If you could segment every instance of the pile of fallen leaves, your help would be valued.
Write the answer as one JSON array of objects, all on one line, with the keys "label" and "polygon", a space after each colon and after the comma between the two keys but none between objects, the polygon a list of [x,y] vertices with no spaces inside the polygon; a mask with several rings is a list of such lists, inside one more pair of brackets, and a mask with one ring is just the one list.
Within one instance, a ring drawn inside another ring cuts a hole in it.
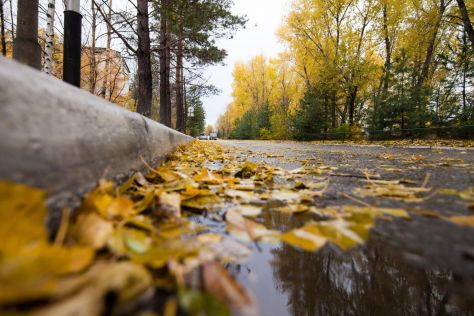
[{"label": "pile of fallen leaves", "polygon": [[[161,314],[174,315],[179,311],[192,315],[225,315],[233,312],[244,315],[255,315],[259,311],[253,298],[224,268],[226,264],[246,261],[251,253],[253,243],[286,243],[304,251],[315,251],[330,243],[345,251],[365,242],[369,236],[369,232],[377,219],[410,218],[409,213],[402,209],[378,208],[367,205],[359,206],[349,205],[320,209],[313,206],[316,199],[324,194],[330,184],[330,175],[336,168],[309,161],[301,168],[289,171],[251,162],[214,143],[195,142],[177,150],[164,165],[154,168],[145,162],[149,170],[148,174],[137,173],[118,187],[111,181],[101,180],[98,187],[86,196],[81,207],[70,217],[66,209],[56,239],[51,243],[47,238],[47,232],[42,223],[47,215],[45,204],[45,192],[10,182],[0,182],[0,313],[7,315],[29,314],[34,315],[71,315],[132,314],[136,311],[147,311],[149,315]],[[396,181],[372,180],[368,178],[366,186],[355,191],[355,195],[408,199],[416,202],[431,191],[424,187],[407,187]],[[265,212],[280,212],[288,214],[310,213],[312,219],[300,227],[287,231],[276,231],[263,226],[262,219]],[[164,303],[158,309],[149,303],[157,293],[167,293]],[[470,201],[474,200],[470,191],[460,193],[449,191],[444,194],[459,194]],[[451,219],[455,223],[464,224],[471,222],[471,217]],[[207,218],[209,225],[197,223],[196,217]]]}]

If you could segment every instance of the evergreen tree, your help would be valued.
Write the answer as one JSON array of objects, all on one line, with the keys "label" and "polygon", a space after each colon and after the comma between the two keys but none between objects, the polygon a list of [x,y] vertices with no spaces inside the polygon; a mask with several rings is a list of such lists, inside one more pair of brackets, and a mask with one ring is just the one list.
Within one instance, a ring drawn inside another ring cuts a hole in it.
[{"label": "evergreen tree", "polygon": [[188,121],[187,123],[188,129],[190,132],[191,136],[196,137],[205,131],[205,122],[206,116],[202,101],[198,98],[194,98],[190,100],[189,99],[190,105],[188,105],[194,109],[193,115],[192,117],[188,117]]},{"label": "evergreen tree", "polygon": [[319,93],[316,88],[310,86],[305,93],[304,97],[301,99],[299,107],[293,121],[294,138],[301,140],[308,140],[320,138],[322,133],[328,128],[327,97],[323,94]]}]

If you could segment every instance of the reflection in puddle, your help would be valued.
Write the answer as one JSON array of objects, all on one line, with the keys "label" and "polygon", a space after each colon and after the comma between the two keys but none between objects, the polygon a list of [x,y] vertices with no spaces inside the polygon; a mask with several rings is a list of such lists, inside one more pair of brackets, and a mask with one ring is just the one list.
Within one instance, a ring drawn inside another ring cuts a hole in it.
[{"label": "reflection in puddle", "polygon": [[[459,277],[447,271],[433,269],[425,270],[408,263],[400,254],[390,251],[382,243],[372,240],[367,244],[344,254],[330,245],[315,254],[297,250],[288,245],[272,246],[261,246],[260,252],[256,253],[246,265],[230,267],[240,279],[256,296],[263,315],[441,315],[474,315],[474,279]],[[277,213],[269,212],[264,220],[267,227],[283,230],[298,226],[299,219]]]}]

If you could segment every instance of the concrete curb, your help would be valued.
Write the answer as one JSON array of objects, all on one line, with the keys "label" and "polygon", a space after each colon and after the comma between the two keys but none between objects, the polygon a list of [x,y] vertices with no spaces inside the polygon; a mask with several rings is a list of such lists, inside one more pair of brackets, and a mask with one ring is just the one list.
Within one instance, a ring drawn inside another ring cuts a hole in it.
[{"label": "concrete curb", "polygon": [[141,157],[150,163],[157,163],[179,145],[190,142],[192,138],[161,125],[138,114],[125,110],[87,92],[66,84],[59,80],[11,60],[0,57],[0,179],[7,179],[47,190],[51,199],[51,204],[59,205],[76,198],[94,186],[100,178],[113,179],[144,168]]}]

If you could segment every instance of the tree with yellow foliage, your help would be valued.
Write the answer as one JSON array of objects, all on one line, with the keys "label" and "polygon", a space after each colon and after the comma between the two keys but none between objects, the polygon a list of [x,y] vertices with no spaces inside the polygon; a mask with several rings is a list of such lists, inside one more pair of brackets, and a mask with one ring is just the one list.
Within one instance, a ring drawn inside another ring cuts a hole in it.
[{"label": "tree with yellow foliage", "polygon": [[[328,132],[347,132],[363,129],[400,129],[464,124],[474,122],[474,49],[470,44],[474,6],[461,0],[330,0],[293,0],[291,8],[278,33],[288,49],[276,59],[268,59],[260,55],[247,63],[238,63],[234,71],[234,98],[227,111],[219,121],[219,129],[225,135],[238,138],[258,138],[262,136],[259,129],[269,127],[270,136],[278,139],[290,137],[306,139],[315,139]],[[270,124],[265,125],[265,115],[270,117]]]}]

